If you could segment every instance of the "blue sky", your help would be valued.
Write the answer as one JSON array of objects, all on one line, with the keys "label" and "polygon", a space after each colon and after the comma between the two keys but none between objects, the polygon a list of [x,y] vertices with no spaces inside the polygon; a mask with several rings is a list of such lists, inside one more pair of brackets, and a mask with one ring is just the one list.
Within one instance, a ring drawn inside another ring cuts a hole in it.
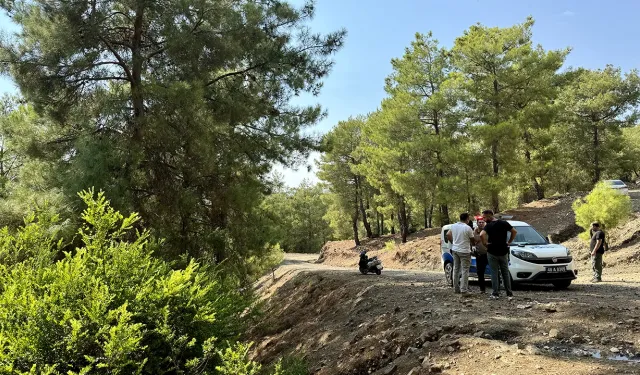
[{"label": "blue sky", "polygon": [[[375,110],[384,96],[384,78],[391,72],[390,59],[400,56],[413,39],[415,33],[432,31],[435,37],[445,46],[451,46],[455,38],[471,25],[478,22],[490,26],[507,26],[523,22],[529,14],[535,18],[534,40],[546,49],[573,48],[567,60],[567,66],[582,66],[588,68],[600,68],[609,63],[627,70],[640,67],[640,50],[638,46],[637,16],[640,12],[640,1],[628,0],[603,1],[599,0],[570,1],[556,0],[520,0],[516,1],[478,0],[316,0],[317,15],[310,25],[315,32],[330,32],[344,27],[349,31],[345,46],[335,57],[336,64],[330,76],[326,79],[322,93],[317,97],[303,97],[296,101],[300,104],[319,103],[328,111],[328,116],[310,131],[325,133],[339,121],[354,115],[364,114]],[[285,170],[285,181],[295,187],[304,177],[315,181],[314,172],[308,173],[303,166],[297,171]],[[1,80],[0,92],[15,91],[9,80]],[[3,30],[7,23],[6,18],[0,18]],[[303,0],[294,0],[295,4]]]}]

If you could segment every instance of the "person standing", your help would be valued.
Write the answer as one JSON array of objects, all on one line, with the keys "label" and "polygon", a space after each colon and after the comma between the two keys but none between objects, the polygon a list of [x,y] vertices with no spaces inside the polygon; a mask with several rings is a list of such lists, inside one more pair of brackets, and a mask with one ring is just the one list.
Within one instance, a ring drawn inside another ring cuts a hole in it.
[{"label": "person standing", "polygon": [[[498,299],[500,294],[499,275],[501,275],[505,289],[507,297],[513,297],[511,286],[511,280],[508,267],[509,259],[509,247],[514,240],[517,232],[507,221],[494,219],[494,214],[492,210],[486,210],[481,213],[486,224],[484,229],[481,233],[481,238],[483,243],[487,248],[488,256],[488,261],[491,272],[492,289],[491,299]],[[510,232],[510,236],[507,242],[507,236]]]},{"label": "person standing", "polygon": [[472,243],[475,243],[473,231],[469,225],[469,213],[461,213],[459,222],[452,225],[447,233],[447,237],[452,244],[452,255],[454,260],[453,275],[454,293],[468,293],[469,276],[469,272],[471,260],[471,249]]},{"label": "person standing", "polygon": [[605,251],[605,235],[601,228],[599,222],[593,222],[591,225],[591,231],[590,229],[591,238],[590,245],[592,266],[593,272],[593,277],[592,282],[602,282],[602,265],[603,255]]},{"label": "person standing", "polygon": [[486,246],[482,243],[480,234],[485,227],[485,222],[482,216],[475,216],[477,226],[474,231],[474,235],[476,244],[475,247],[476,251],[475,255],[476,259],[476,265],[479,287],[482,294],[486,293],[485,272],[487,264],[488,266],[487,250]]}]

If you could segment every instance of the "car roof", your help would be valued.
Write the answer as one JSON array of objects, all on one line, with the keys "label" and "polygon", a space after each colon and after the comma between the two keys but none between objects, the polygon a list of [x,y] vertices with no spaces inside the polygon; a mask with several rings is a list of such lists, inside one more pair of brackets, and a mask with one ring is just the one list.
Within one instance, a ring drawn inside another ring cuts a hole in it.
[{"label": "car roof", "polygon": [[527,227],[531,226],[531,225],[525,222],[521,221],[508,220],[508,223],[515,227]]},{"label": "car roof", "polygon": [[[515,227],[530,227],[531,225],[527,223],[522,221],[508,220],[507,221],[508,223]],[[442,230],[446,230],[450,228],[453,224],[449,224],[442,227]]]}]

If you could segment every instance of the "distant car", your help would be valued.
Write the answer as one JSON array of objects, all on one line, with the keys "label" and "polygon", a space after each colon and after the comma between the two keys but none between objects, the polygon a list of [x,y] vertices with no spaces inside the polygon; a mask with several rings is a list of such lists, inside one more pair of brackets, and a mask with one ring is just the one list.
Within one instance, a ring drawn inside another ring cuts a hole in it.
[{"label": "distant car", "polygon": [[[509,267],[512,282],[519,283],[553,284],[557,289],[567,289],[578,273],[569,250],[564,246],[551,243],[526,222],[507,220],[518,232],[510,248]],[[447,284],[452,285],[453,277],[453,258],[451,254],[451,245],[446,236],[452,225],[445,225],[442,229],[440,239],[442,258],[441,258]],[[476,258],[472,256],[470,268],[470,276],[477,278]],[[485,272],[485,278],[490,278],[491,270],[487,265]]]},{"label": "distant car", "polygon": [[605,180],[604,183],[608,186],[625,195],[629,195],[629,191],[628,187],[623,181],[619,180]]}]

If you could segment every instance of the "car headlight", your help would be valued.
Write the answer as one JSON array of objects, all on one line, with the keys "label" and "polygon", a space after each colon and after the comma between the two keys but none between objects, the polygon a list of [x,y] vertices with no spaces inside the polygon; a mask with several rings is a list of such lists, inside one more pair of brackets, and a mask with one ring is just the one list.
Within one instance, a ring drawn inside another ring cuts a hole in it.
[{"label": "car headlight", "polygon": [[534,259],[538,257],[534,254],[530,252],[521,250],[512,250],[512,255],[522,259]]},{"label": "car headlight", "polygon": [[566,247],[567,256],[570,256],[571,255],[571,251],[567,248]]}]

